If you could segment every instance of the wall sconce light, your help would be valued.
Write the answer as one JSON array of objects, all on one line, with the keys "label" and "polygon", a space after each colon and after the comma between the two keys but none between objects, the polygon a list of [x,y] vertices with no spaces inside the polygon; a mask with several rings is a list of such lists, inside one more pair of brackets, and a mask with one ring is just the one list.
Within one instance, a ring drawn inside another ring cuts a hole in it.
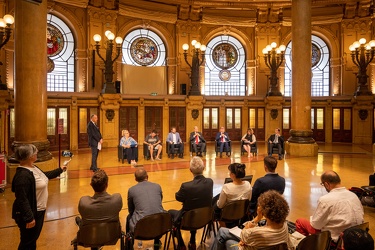
[{"label": "wall sconce light", "polygon": [[[103,93],[116,93],[116,89],[113,80],[113,75],[114,73],[113,68],[113,64],[117,59],[119,56],[121,52],[121,46],[123,39],[120,37],[116,37],[115,39],[115,35],[110,31],[108,29],[105,33],[106,38],[107,36],[106,47],[106,55],[105,60],[100,54],[100,47],[99,43],[101,40],[101,36],[98,34],[94,34],[93,38],[96,44],[95,44],[97,55],[101,58],[105,65],[104,76],[105,74],[105,84],[103,88]],[[114,40],[115,40],[116,46],[116,55],[114,59],[112,61],[112,56],[114,44]]]},{"label": "wall sconce light", "polygon": [[278,82],[277,71],[284,59],[285,48],[286,49],[285,45],[280,45],[277,49],[277,43],[272,41],[271,45],[267,45],[262,51],[266,65],[270,70],[270,78],[269,76],[270,81],[269,92],[268,90],[267,96],[282,96],[281,91],[280,93]]},{"label": "wall sconce light", "polygon": [[[194,40],[190,43],[192,44],[194,48],[192,61],[191,65],[188,61],[187,58],[189,46],[188,44],[183,44],[184,56],[185,61],[189,66],[191,70],[191,84],[190,88],[189,93],[188,95],[197,96],[201,95],[201,93],[199,85],[199,68],[203,63],[205,58],[205,54],[206,46],[195,40]],[[199,54],[201,54],[201,59],[199,58]]]},{"label": "wall sconce light", "polygon": [[367,72],[367,68],[368,64],[372,61],[375,53],[375,40],[371,40],[367,45],[366,42],[366,38],[362,38],[355,42],[349,46],[349,50],[351,51],[351,55],[353,63],[358,67],[358,72],[357,76],[358,82],[357,90],[354,94],[354,96],[367,95],[372,95],[372,92],[368,88],[367,79],[368,77]]},{"label": "wall sconce light", "polygon": [[[9,41],[12,29],[11,26],[14,22],[14,17],[11,15],[7,14],[2,18],[0,18],[0,49]],[[0,76],[0,90],[7,90],[7,85],[1,82],[1,74]],[[3,64],[0,60],[0,66],[4,65]]]}]

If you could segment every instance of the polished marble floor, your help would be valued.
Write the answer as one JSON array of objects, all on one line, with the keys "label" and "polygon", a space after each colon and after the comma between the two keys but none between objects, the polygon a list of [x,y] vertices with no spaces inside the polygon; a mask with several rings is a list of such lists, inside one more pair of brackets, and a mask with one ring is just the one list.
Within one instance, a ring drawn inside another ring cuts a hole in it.
[{"label": "polished marble floor", "polygon": [[[319,153],[317,157],[295,157],[288,155],[278,163],[277,172],[286,179],[286,187],[284,195],[290,206],[291,211],[288,219],[293,221],[300,217],[307,217],[311,215],[316,207],[317,199],[327,192],[320,185],[320,175],[325,171],[331,169],[339,173],[344,187],[368,185],[368,175],[374,172],[375,158],[372,153],[372,145],[332,144],[319,144]],[[45,223],[40,237],[37,243],[39,249],[52,249],[57,250],[73,249],[69,242],[76,236],[77,228],[73,219],[78,213],[77,205],[81,196],[94,194],[89,184],[92,173],[89,169],[91,154],[89,150],[79,150],[73,152],[74,156],[69,166],[69,170],[58,179],[50,181],[48,206],[45,218]],[[169,159],[164,153],[162,161],[146,161],[140,156],[139,166],[143,166],[149,172],[149,181],[160,183],[163,190],[163,203],[164,209],[181,209],[181,204],[175,200],[175,193],[183,182],[193,179],[189,169],[190,154],[186,151],[183,159]],[[204,175],[214,180],[214,194],[219,193],[225,178],[228,174],[227,165],[233,162],[241,162],[246,164],[247,174],[253,174],[254,180],[264,175],[263,158],[266,154],[266,149],[264,143],[259,143],[259,155],[250,158],[240,154],[240,145],[234,143],[232,157],[217,158],[212,145],[208,145],[207,155],[203,157],[206,167]],[[123,228],[125,225],[125,219],[128,213],[126,200],[128,188],[136,184],[133,173],[135,168],[126,163],[122,164],[117,158],[117,148],[102,149],[99,155],[98,162],[99,167],[105,169],[109,176],[109,193],[119,192],[122,196],[124,203],[120,216]],[[8,186],[4,193],[0,193],[0,250],[7,249],[16,249],[19,241],[19,231],[11,217],[11,207],[14,199],[14,195]],[[370,232],[375,238],[375,230],[371,230],[375,222],[375,208],[365,207],[365,221],[370,221]],[[208,249],[210,240],[199,249]],[[117,246],[104,247],[104,249],[121,249]],[[144,242],[144,248],[149,247],[153,242]],[[187,242],[188,234],[184,234],[185,242]],[[200,240],[201,229],[197,236]],[[53,156],[58,157],[57,151]]]}]

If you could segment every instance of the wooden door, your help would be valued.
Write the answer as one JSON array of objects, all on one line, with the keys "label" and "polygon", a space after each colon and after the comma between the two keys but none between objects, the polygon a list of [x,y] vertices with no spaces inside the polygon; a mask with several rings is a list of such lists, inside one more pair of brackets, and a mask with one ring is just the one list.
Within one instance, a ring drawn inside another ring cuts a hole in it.
[{"label": "wooden door", "polygon": [[144,138],[142,134],[139,139],[138,135],[138,111],[137,107],[120,107],[119,112],[119,141],[122,136],[122,130],[124,130],[125,129],[129,131],[131,137],[135,139],[139,144],[141,139],[143,141]]},{"label": "wooden door", "polygon": [[162,142],[166,140],[163,137],[163,112],[162,107],[151,107],[147,106],[149,107],[145,107],[145,128],[144,135],[144,139],[146,135],[150,134],[152,130],[156,130],[159,138]]},{"label": "wooden door", "polygon": [[203,109],[203,127],[202,132],[204,137],[206,141],[215,141],[215,139],[216,135],[219,130],[219,124],[218,126],[219,120],[219,108],[215,107],[208,107]]},{"label": "wooden door", "polygon": [[333,108],[332,140],[332,142],[347,142],[351,143],[352,141],[352,112],[351,108],[347,108],[344,107],[340,108]]},{"label": "wooden door", "polygon": [[[49,151],[59,151],[59,142],[60,144],[60,150],[70,150],[70,144],[69,133],[70,129],[69,124],[70,124],[69,119],[69,107],[48,107],[47,110],[47,138],[50,142],[50,146]],[[62,125],[62,133],[59,134],[59,119],[61,119]]]},{"label": "wooden door", "polygon": [[240,141],[242,137],[241,120],[241,108],[226,108],[226,127],[225,129],[228,134],[231,141]]},{"label": "wooden door", "polygon": [[256,140],[259,141],[264,141],[265,139],[265,123],[264,108],[249,108],[249,115],[248,128],[252,128],[254,131],[254,135],[256,136]]},{"label": "wooden door", "polygon": [[170,107],[169,112],[169,129],[173,128],[171,127],[176,127],[176,131],[179,133],[181,138],[183,142],[186,142],[186,108],[184,107]]},{"label": "wooden door", "polygon": [[324,121],[325,115],[324,108],[312,108],[311,111],[311,128],[313,132],[313,139],[318,142],[324,142],[325,140],[325,125]]},{"label": "wooden door", "polygon": [[87,126],[87,125],[90,120],[91,115],[95,115],[94,114],[98,116],[98,120],[97,124],[98,125],[100,130],[100,119],[99,108],[97,107],[81,107],[79,108],[78,117],[78,124],[79,128],[78,139],[78,148],[87,148],[89,147],[88,143]]}]

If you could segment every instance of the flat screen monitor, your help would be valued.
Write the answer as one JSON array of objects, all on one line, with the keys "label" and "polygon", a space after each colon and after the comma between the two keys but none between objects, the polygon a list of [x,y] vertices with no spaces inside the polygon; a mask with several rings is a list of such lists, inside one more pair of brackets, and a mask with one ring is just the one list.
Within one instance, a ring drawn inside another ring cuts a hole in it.
[{"label": "flat screen monitor", "polygon": [[[254,175],[249,175],[242,178],[243,181],[247,181],[251,184],[253,176]],[[233,181],[232,180],[232,179],[228,177],[226,178],[225,179],[224,185],[225,184]]]}]

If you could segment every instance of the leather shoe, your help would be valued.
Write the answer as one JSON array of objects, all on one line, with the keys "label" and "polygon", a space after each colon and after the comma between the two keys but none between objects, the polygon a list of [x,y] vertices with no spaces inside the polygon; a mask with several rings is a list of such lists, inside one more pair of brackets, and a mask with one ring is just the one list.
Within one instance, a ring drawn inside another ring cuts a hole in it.
[{"label": "leather shoe", "polygon": [[220,158],[222,158],[222,153],[220,153]]},{"label": "leather shoe", "polygon": [[190,243],[189,241],[188,248],[190,250],[196,250],[196,244],[194,243]]},{"label": "leather shoe", "polygon": [[91,170],[94,172],[98,171],[100,168],[92,169],[90,167],[90,171]]}]

